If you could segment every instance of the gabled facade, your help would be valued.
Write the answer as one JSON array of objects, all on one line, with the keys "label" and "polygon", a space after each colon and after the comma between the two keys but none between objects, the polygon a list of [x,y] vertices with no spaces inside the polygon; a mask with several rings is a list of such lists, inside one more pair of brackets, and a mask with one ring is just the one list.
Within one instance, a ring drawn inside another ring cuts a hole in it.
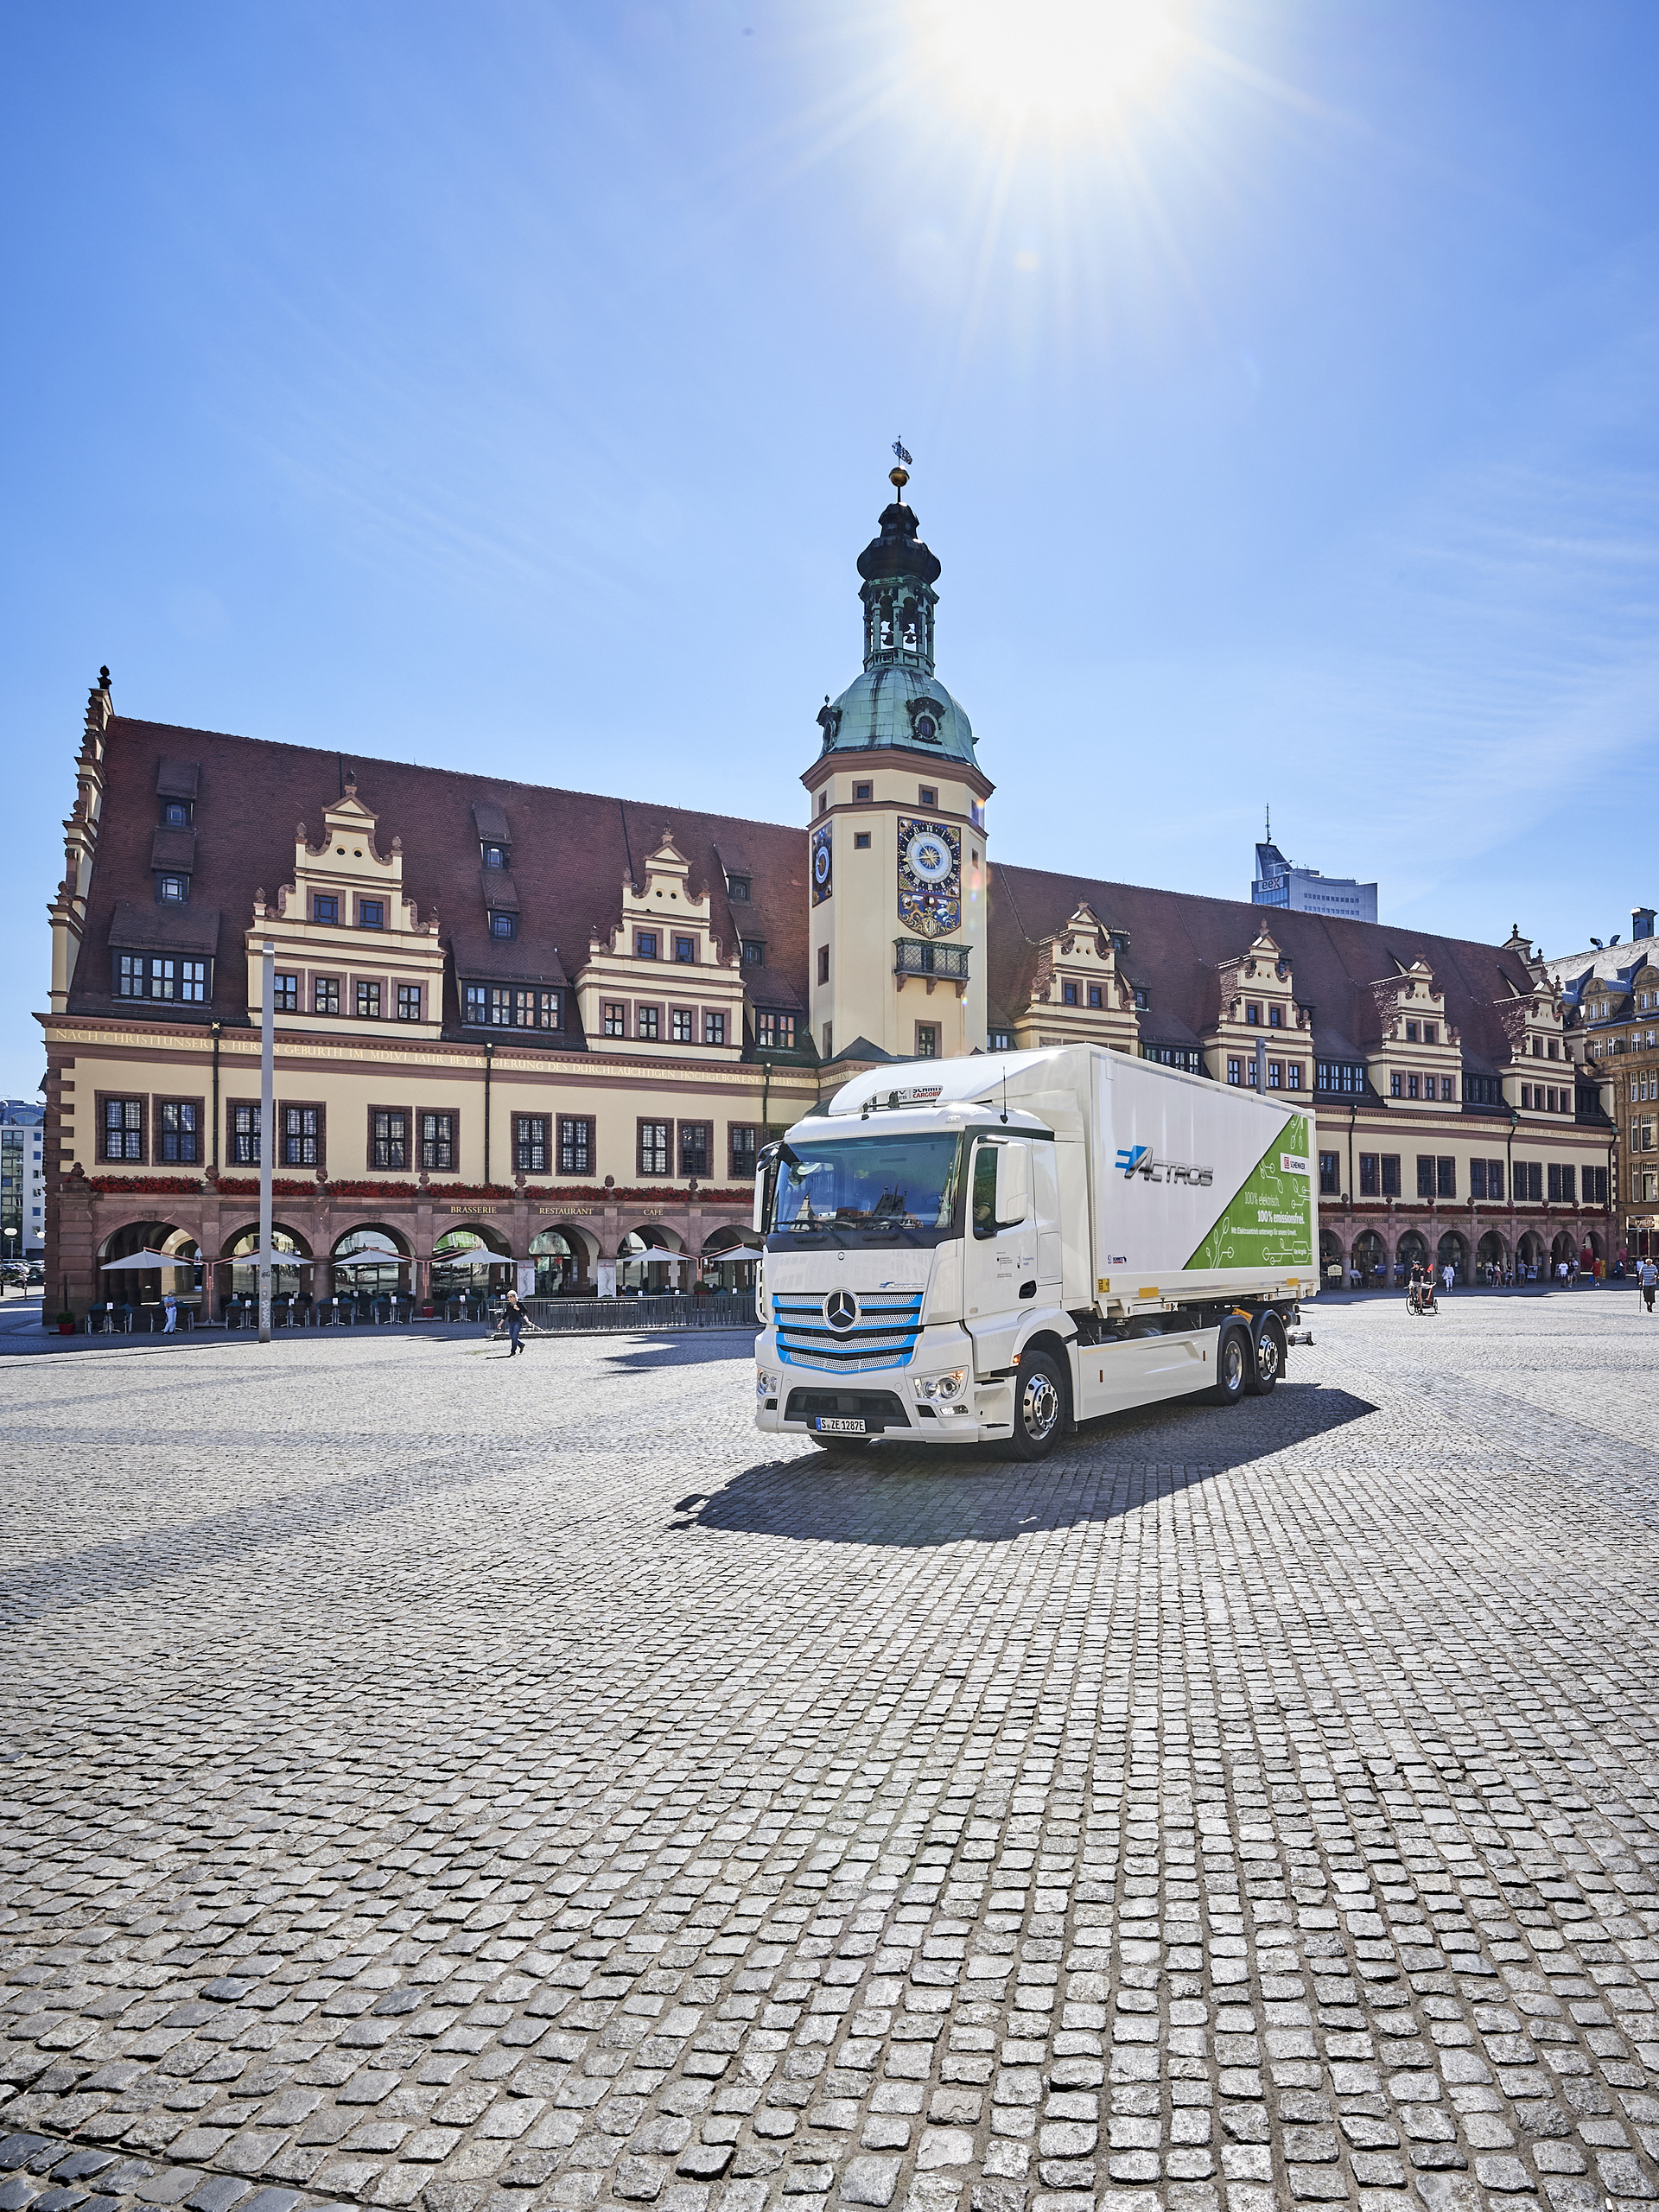
[{"label": "gabled facade", "polygon": [[738,1063],[744,1049],[746,1018],[740,947],[726,942],[715,929],[709,892],[692,890],[690,864],[665,826],[645,861],[643,884],[623,880],[615,922],[589,941],[587,960],[576,976],[576,995],[583,1031],[594,1052],[613,1056],[646,1046],[683,1062]]},{"label": "gabled facade", "polygon": [[1659,1257],[1659,947],[1655,939],[1655,909],[1633,907],[1630,941],[1622,945],[1618,939],[1546,963],[1546,978],[1560,993],[1572,1047],[1582,1056],[1585,1076],[1595,1081],[1611,1113],[1617,1133],[1614,1179],[1621,1243],[1633,1255]]},{"label": "gabled facade", "polygon": [[263,948],[268,942],[274,949],[274,1028],[284,1033],[308,1033],[334,1021],[396,1021],[397,1034],[410,1039],[435,1039],[442,1033],[445,959],[435,908],[423,918],[404,888],[402,840],[394,836],[385,855],[376,849],[376,816],[357,797],[355,782],[348,780],[342,798],[323,810],[321,842],[314,847],[302,821],[296,828],[292,876],[269,899],[263,885],[256,888],[245,938],[248,1020],[257,1027],[263,1016]]}]

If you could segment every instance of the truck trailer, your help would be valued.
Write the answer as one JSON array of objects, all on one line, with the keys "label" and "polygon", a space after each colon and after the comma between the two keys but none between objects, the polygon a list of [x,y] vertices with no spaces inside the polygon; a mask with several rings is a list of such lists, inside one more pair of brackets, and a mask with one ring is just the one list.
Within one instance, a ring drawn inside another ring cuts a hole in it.
[{"label": "truck trailer", "polygon": [[998,1440],[1023,1459],[1041,1459],[1080,1421],[1198,1393],[1221,1405],[1272,1390],[1283,1372],[1303,1301],[1317,1294],[1317,1207],[1311,1107],[1087,1045],[887,1065],[856,1076],[760,1155],[753,1224],[760,1235],[755,1421],[762,1431],[804,1434],[824,1448],[860,1449],[880,1437],[946,1446]]}]

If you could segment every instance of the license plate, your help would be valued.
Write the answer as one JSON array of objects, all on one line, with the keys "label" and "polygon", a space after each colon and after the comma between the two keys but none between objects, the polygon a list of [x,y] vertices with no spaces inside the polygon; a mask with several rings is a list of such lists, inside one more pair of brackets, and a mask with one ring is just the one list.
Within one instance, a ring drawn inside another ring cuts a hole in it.
[{"label": "license plate", "polygon": [[868,1424],[862,1418],[853,1418],[819,1416],[815,1419],[814,1426],[817,1432],[824,1433],[861,1435],[868,1433]]}]

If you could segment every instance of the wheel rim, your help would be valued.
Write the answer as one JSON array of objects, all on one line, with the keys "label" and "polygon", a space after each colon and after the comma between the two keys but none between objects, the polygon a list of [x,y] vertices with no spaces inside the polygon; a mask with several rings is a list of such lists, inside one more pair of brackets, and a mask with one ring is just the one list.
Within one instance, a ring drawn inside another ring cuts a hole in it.
[{"label": "wheel rim", "polygon": [[1224,1357],[1224,1377],[1226,1387],[1230,1390],[1242,1387],[1243,1374],[1243,1349],[1238,1337],[1236,1333],[1229,1338]]},{"label": "wheel rim", "polygon": [[1021,1419],[1027,1433],[1034,1441],[1043,1441],[1052,1433],[1059,1416],[1059,1395],[1052,1377],[1039,1370],[1028,1376],[1023,1387],[1021,1397]]},{"label": "wheel rim", "polygon": [[1258,1376],[1263,1382],[1276,1379],[1280,1363],[1277,1338],[1272,1332],[1267,1332],[1259,1338],[1256,1353]]}]

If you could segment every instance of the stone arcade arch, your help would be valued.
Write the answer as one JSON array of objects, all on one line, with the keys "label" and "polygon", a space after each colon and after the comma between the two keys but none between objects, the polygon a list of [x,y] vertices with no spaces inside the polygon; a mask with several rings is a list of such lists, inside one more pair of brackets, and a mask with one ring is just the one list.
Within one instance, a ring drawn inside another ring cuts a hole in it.
[{"label": "stone arcade arch", "polygon": [[[199,1247],[190,1233],[169,1223],[143,1218],[126,1224],[108,1233],[97,1248],[97,1302],[117,1305],[156,1305],[168,1290],[183,1302],[194,1300]],[[179,1255],[177,1267],[137,1269],[123,1268],[112,1274],[105,1272],[111,1263],[146,1250]]]},{"label": "stone arcade arch", "polygon": [[1542,1240],[1536,1231],[1528,1230],[1521,1234],[1516,1250],[1517,1271],[1523,1267],[1541,1271],[1547,1270],[1548,1262]]},{"label": "stone arcade arch", "polygon": [[702,1281],[715,1292],[739,1292],[753,1288],[755,1272],[755,1254],[753,1232],[746,1233],[728,1225],[715,1231],[704,1243],[701,1256]]},{"label": "stone arcade arch", "polygon": [[[258,1270],[251,1262],[258,1250],[258,1226],[257,1222],[233,1231],[222,1240],[220,1262],[216,1271],[220,1295],[224,1298],[255,1299],[258,1294]],[[318,1291],[315,1269],[300,1267],[299,1262],[313,1256],[309,1242],[291,1226],[273,1221],[270,1243],[273,1252],[292,1252],[296,1263],[291,1267],[275,1265],[272,1269],[272,1297],[295,1297]]]},{"label": "stone arcade arch", "polygon": [[1479,1270],[1495,1269],[1500,1280],[1507,1270],[1509,1262],[1507,1248],[1503,1236],[1496,1230],[1489,1230],[1481,1236],[1477,1250],[1477,1264]]},{"label": "stone arcade arch", "polygon": [[506,1239],[493,1224],[456,1221],[435,1243],[430,1268],[430,1296],[435,1300],[486,1295],[493,1290],[505,1290],[512,1281],[512,1258]]},{"label": "stone arcade arch", "polygon": [[[619,1243],[617,1254],[617,1287],[619,1294],[655,1295],[690,1287],[683,1240],[658,1223],[647,1223],[624,1234]],[[670,1256],[651,1257],[652,1254],[680,1256],[678,1264]]]},{"label": "stone arcade arch", "polygon": [[542,1229],[531,1241],[530,1254],[536,1265],[535,1294],[543,1297],[575,1294],[592,1276],[589,1242],[579,1230],[569,1227]]},{"label": "stone arcade arch", "polygon": [[384,1224],[355,1225],[336,1239],[330,1255],[331,1292],[340,1297],[397,1294],[408,1289],[410,1262],[407,1239]]},{"label": "stone arcade arch", "polygon": [[1387,1281],[1387,1253],[1382,1236],[1376,1230],[1365,1230],[1357,1237],[1352,1249],[1351,1267],[1359,1275],[1361,1286],[1364,1287],[1381,1287]]},{"label": "stone arcade arch", "polygon": [[1427,1266],[1429,1262],[1429,1249],[1426,1237],[1415,1229],[1404,1230],[1397,1241],[1395,1255],[1395,1270],[1396,1280],[1402,1280],[1408,1275],[1413,1266]]},{"label": "stone arcade arch", "polygon": [[1340,1241],[1334,1230],[1327,1228],[1320,1230],[1320,1268],[1322,1281],[1332,1287],[1339,1286],[1344,1280],[1344,1255]]},{"label": "stone arcade arch", "polygon": [[1435,1264],[1437,1270],[1442,1269],[1449,1262],[1455,1269],[1454,1281],[1459,1285],[1465,1285],[1469,1282],[1467,1240],[1458,1230],[1447,1230],[1441,1234],[1437,1246]]}]

